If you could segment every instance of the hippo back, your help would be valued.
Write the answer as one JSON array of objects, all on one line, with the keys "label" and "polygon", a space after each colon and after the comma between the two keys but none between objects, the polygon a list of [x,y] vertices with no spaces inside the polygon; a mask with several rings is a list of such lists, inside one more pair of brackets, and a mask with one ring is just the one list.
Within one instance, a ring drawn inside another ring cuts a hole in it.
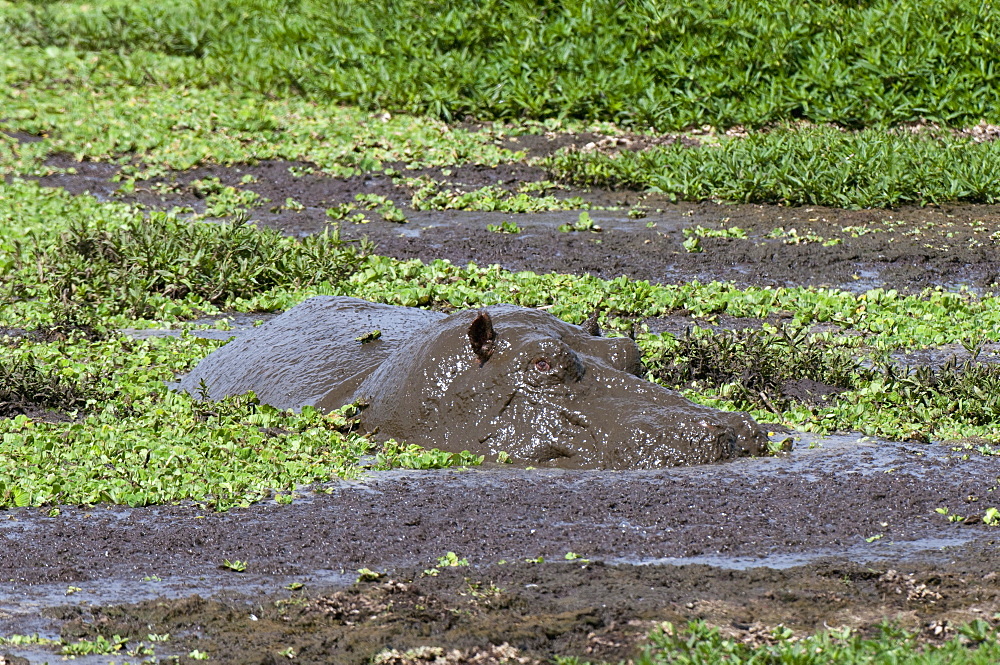
[{"label": "hippo back", "polygon": [[[403,341],[445,315],[438,312],[378,304],[345,297],[319,296],[308,300],[212,353],[177,384],[179,389],[201,398],[203,380],[210,400],[254,391],[262,403],[285,409],[298,409],[307,405],[328,409],[349,403],[358,385]],[[377,330],[382,334],[378,339],[362,343],[357,339]]]}]

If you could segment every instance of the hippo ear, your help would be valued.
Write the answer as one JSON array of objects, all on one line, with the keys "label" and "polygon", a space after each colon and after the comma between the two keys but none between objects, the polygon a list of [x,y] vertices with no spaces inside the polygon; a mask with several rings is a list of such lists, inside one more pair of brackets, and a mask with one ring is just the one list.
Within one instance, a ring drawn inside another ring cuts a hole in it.
[{"label": "hippo ear", "polygon": [[495,348],[496,335],[491,318],[486,310],[482,308],[468,329],[468,335],[472,350],[479,359],[481,366],[490,358]]},{"label": "hippo ear", "polygon": [[593,336],[602,336],[602,332],[598,322],[600,312],[600,308],[599,306],[593,310],[593,311],[589,318],[582,323],[581,326],[585,332]]}]

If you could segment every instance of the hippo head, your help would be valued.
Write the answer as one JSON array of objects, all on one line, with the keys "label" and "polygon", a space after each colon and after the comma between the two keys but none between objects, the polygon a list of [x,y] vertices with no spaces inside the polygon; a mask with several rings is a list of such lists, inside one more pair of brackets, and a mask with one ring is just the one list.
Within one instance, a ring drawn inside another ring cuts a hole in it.
[{"label": "hippo head", "polygon": [[496,304],[478,312],[462,312],[434,322],[409,337],[359,386],[354,398],[369,405],[362,413],[362,426],[383,440],[391,438],[452,451],[468,450],[494,458],[502,451],[519,463],[568,468],[646,468],[714,462],[739,456],[762,454],[766,449],[766,436],[750,416],[698,406],[669,390],[643,379],[639,348],[628,338],[604,338],[541,311]]}]

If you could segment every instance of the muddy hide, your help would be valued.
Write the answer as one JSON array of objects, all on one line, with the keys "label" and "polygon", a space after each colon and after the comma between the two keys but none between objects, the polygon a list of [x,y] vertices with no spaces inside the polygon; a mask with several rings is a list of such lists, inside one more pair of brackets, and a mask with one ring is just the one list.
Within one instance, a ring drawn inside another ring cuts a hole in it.
[{"label": "muddy hide", "polygon": [[[749,416],[700,406],[643,378],[639,349],[631,339],[601,337],[539,311],[504,304],[450,315],[375,304],[348,298],[321,297],[312,299],[208,356],[179,386],[197,395],[201,385],[212,399],[254,390],[263,402],[283,408],[299,408],[308,404],[327,411],[355,401],[367,404],[360,417],[362,428],[379,440],[393,439],[451,451],[468,450],[494,460],[503,451],[516,463],[567,468],[637,469],[713,462],[765,452],[767,437]],[[376,329],[382,335],[373,342],[357,341]]]}]

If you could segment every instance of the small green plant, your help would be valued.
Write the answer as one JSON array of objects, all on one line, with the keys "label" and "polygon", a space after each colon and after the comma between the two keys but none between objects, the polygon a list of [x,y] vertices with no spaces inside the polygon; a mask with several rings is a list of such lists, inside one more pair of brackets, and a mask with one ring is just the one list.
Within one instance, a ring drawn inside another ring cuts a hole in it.
[{"label": "small green plant", "polygon": [[356,341],[362,344],[373,342],[381,338],[382,332],[376,329],[355,338],[355,342]]},{"label": "small green plant", "polygon": [[443,556],[438,558],[437,563],[437,567],[450,567],[469,566],[469,561],[465,558],[459,558],[456,553],[449,551]]},{"label": "small green plant", "polygon": [[494,224],[488,224],[486,228],[489,232],[500,233],[515,234],[520,232],[521,228],[513,221],[507,220],[498,225]]},{"label": "small green plant", "polygon": [[503,593],[504,589],[491,582],[485,585],[479,582],[473,582],[467,578],[466,581],[466,593],[471,596],[478,599],[485,599],[498,597]]},{"label": "small green plant", "polygon": [[718,228],[720,229],[707,228],[699,225],[692,228],[687,228],[683,229],[683,235],[687,238],[693,237],[702,238],[747,239],[747,232],[740,227]]},{"label": "small green plant", "polygon": [[356,194],[355,199],[361,208],[374,211],[381,215],[385,221],[399,223],[405,223],[407,220],[404,213],[387,197],[375,194]]},{"label": "small green plant", "polygon": [[81,640],[77,642],[63,645],[60,649],[60,653],[64,655],[75,656],[98,655],[104,655],[116,653],[122,651],[128,642],[128,638],[115,635],[109,639],[99,635],[92,640]]},{"label": "small green plant", "polygon": [[700,253],[704,250],[701,245],[700,238],[696,236],[692,236],[685,239],[681,244],[688,253]]},{"label": "small green plant", "polygon": [[842,242],[842,238],[827,238],[811,233],[800,235],[795,228],[785,229],[782,227],[778,227],[769,232],[766,237],[781,239],[783,244],[792,245],[809,244],[813,243],[820,244],[825,247],[835,246]]},{"label": "small green plant", "polygon": [[587,231],[594,232],[599,232],[603,229],[594,223],[588,212],[584,211],[579,214],[577,221],[572,224],[563,224],[558,227],[558,231],[566,233],[571,232],[583,232]]},{"label": "small green plant", "polygon": [[424,469],[445,468],[480,465],[485,458],[481,455],[475,455],[467,451],[456,453],[447,452],[434,449],[426,449],[414,444],[402,444],[392,440],[384,443],[376,456],[376,468],[383,469],[393,468]]},{"label": "small green plant", "polygon": [[330,208],[326,209],[325,213],[331,220],[342,220],[347,219],[348,215],[356,209],[355,205],[350,203],[343,203]]},{"label": "small green plant", "polygon": [[385,576],[385,573],[377,572],[366,567],[357,570],[358,574],[357,582],[368,582],[375,581]]},{"label": "small green plant", "polygon": [[224,559],[220,567],[221,568],[240,573],[245,572],[247,568],[247,562],[242,560],[234,560]]},{"label": "small green plant", "polygon": [[473,191],[464,191],[445,189],[442,184],[428,178],[412,178],[405,182],[413,191],[410,204],[417,210],[459,210],[514,213],[530,213],[557,210],[579,209],[587,206],[580,197],[560,198],[552,196],[533,196],[529,192],[533,190],[523,188],[517,193],[510,192],[498,185],[487,186]]},{"label": "small green plant", "polygon": [[208,218],[230,218],[246,213],[248,209],[262,200],[255,192],[247,190],[240,190],[231,186],[223,185],[218,178],[208,178],[192,181],[187,188],[197,197],[205,200],[205,212],[199,217]]},{"label": "small green plant", "polygon": [[13,646],[31,646],[35,645],[42,646],[50,646],[60,644],[60,640],[55,640],[41,637],[36,633],[31,635],[24,635],[16,634],[5,637],[0,637],[0,645]]}]

